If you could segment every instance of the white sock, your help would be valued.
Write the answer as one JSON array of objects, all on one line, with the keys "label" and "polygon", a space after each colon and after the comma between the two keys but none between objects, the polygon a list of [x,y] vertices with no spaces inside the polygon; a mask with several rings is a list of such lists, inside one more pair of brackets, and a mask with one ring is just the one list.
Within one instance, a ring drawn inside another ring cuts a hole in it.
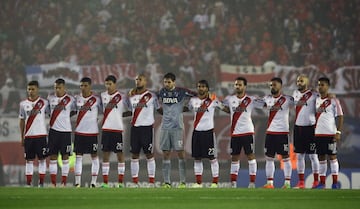
[{"label": "white sock", "polygon": [[118,174],[120,175],[124,175],[125,173],[125,163],[123,162],[119,162],[118,165]]},{"label": "white sock", "polygon": [[194,171],[195,175],[202,175],[203,171],[203,162],[200,160],[195,160],[194,163]]},{"label": "white sock", "polygon": [[82,160],[83,156],[82,155],[78,155],[76,156],[75,167],[75,184],[81,184],[81,180],[82,168]]},{"label": "white sock", "polygon": [[218,177],[219,175],[219,164],[217,160],[218,159],[212,159],[214,160],[210,160],[211,166],[211,170],[213,178],[214,177]]},{"label": "white sock", "polygon": [[254,160],[250,160],[248,161],[249,167],[249,175],[256,175],[257,171],[257,163],[256,159],[252,159]]},{"label": "white sock", "polygon": [[46,174],[46,160],[40,160],[39,163],[38,170],[39,174]]},{"label": "white sock", "polygon": [[309,154],[309,157],[311,161],[312,172],[315,173],[319,173],[319,160],[317,154]]},{"label": "white sock", "polygon": [[62,170],[62,176],[66,176],[67,178],[69,171],[70,167],[69,164],[69,160],[63,160],[62,162],[63,164],[61,172]]},{"label": "white sock", "polygon": [[27,161],[25,167],[25,175],[33,175],[34,170],[34,166],[33,163],[35,162],[31,161]]},{"label": "white sock", "polygon": [[332,175],[338,175],[339,171],[339,164],[337,159],[333,159],[335,160],[330,160],[330,164],[331,172]]},{"label": "white sock", "polygon": [[240,161],[233,161],[231,162],[230,173],[232,175],[236,175],[237,177],[240,167]]},{"label": "white sock", "polygon": [[131,159],[131,166],[130,164],[131,168],[131,175],[133,178],[138,177],[139,169],[139,159]]},{"label": "white sock", "polygon": [[50,160],[49,167],[49,171],[50,175],[56,175],[57,173],[57,160]]},{"label": "white sock", "polygon": [[323,160],[325,161],[319,161],[319,175],[322,176],[326,176],[327,168],[327,160]]},{"label": "white sock", "polygon": [[266,163],[265,167],[266,171],[266,177],[269,179],[273,179],[275,170],[275,166],[274,162],[275,158],[267,157],[266,155]]},{"label": "white sock", "polygon": [[156,164],[154,158],[149,158],[151,159],[147,159],[147,163],[148,177],[151,178],[155,178]]},{"label": "white sock", "polygon": [[290,158],[286,158],[284,159],[283,160],[284,166],[284,170],[283,170],[284,172],[285,180],[290,180],[291,178],[292,171],[292,167],[291,163]]},{"label": "white sock", "polygon": [[110,167],[110,163],[108,162],[103,162],[102,165],[102,175],[108,176],[109,174]]},{"label": "white sock", "polygon": [[185,159],[180,159],[178,160],[179,166],[178,164],[179,170],[179,174],[180,184],[181,182],[185,183],[186,179],[186,170],[185,163]]},{"label": "white sock", "polygon": [[97,178],[99,170],[100,165],[99,160],[99,158],[98,157],[94,157],[93,159],[92,157],[91,175],[92,175],[91,182],[91,184],[96,184],[97,180]]},{"label": "white sock", "polygon": [[305,170],[305,154],[301,153],[297,153],[296,156],[297,154],[297,173],[300,174],[304,174]]}]

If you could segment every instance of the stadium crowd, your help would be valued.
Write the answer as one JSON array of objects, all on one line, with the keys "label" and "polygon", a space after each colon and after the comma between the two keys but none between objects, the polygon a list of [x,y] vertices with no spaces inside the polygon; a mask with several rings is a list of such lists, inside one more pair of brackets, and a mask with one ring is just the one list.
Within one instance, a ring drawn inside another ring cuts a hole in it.
[{"label": "stadium crowd", "polygon": [[[331,72],[340,66],[351,65],[358,65],[360,61],[360,15],[360,2],[355,0],[310,0],[306,1],[296,0],[291,1],[283,0],[157,0],[150,1],[142,0],[105,0],[89,1],[75,0],[23,1],[3,0],[0,9],[0,75],[0,87],[5,85],[7,78],[11,78],[17,88],[23,88],[26,83],[24,67],[28,65],[36,65],[63,61],[84,65],[93,65],[127,63],[136,63],[137,69],[152,72],[174,72],[184,84],[191,86],[205,71],[211,83],[215,81],[220,64],[249,65],[261,65],[268,60],[272,60],[281,65],[305,66],[311,64],[315,65],[325,72]],[[52,47],[47,46],[49,42],[58,33],[61,39]]]}]

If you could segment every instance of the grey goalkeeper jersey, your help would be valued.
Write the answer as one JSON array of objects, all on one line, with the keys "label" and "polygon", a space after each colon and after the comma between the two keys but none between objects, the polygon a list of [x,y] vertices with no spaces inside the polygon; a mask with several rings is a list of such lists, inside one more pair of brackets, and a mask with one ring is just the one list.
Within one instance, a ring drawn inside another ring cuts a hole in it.
[{"label": "grey goalkeeper jersey", "polygon": [[195,94],[188,89],[176,87],[174,89],[169,91],[164,88],[163,88],[159,91],[159,95],[158,95],[160,103],[162,104],[163,111],[162,124],[161,128],[164,129],[183,129],[184,127],[183,118],[183,114],[182,114],[184,106],[184,104],[187,100],[187,98],[192,96]]}]

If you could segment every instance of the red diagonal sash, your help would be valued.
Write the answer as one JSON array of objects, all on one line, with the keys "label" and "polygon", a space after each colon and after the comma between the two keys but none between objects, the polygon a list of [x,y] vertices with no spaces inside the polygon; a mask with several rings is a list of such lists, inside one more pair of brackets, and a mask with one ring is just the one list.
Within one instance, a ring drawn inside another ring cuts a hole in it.
[{"label": "red diagonal sash", "polygon": [[133,125],[135,125],[137,119],[141,111],[146,105],[146,104],[152,97],[153,96],[149,93],[148,93],[144,95],[143,95],[134,111],[134,113],[131,123]]},{"label": "red diagonal sash", "polygon": [[103,125],[105,121],[111,111],[121,100],[121,96],[119,93],[115,95],[106,106],[105,108],[104,115],[102,123]]},{"label": "red diagonal sash", "polygon": [[26,123],[25,131],[25,135],[27,133],[31,126],[35,118],[38,114],[41,109],[44,105],[45,104],[43,100],[41,99],[40,98],[38,102],[36,102],[36,103],[32,110],[30,111],[28,119]]},{"label": "red diagonal sash", "polygon": [[245,97],[242,101],[237,108],[238,110],[239,111],[235,111],[232,118],[231,133],[232,134],[233,134],[236,124],[239,118],[248,105],[250,104],[251,100],[249,97]]},{"label": "red diagonal sash", "polygon": [[320,116],[331,103],[331,100],[327,99],[320,105],[320,106],[317,111],[316,114],[316,120],[315,127],[317,124],[318,120]]},{"label": "red diagonal sash", "polygon": [[194,123],[194,128],[195,130],[205,112],[212,102],[213,101],[209,98],[206,98],[204,102],[203,102],[199,108],[199,111],[196,112],[196,115]]},{"label": "red diagonal sash", "polygon": [[96,103],[96,99],[93,95],[92,97],[88,99],[86,103],[80,108],[77,119],[76,123],[76,127],[77,127],[82,119],[91,107],[92,106]]},{"label": "red diagonal sash", "polygon": [[69,96],[65,96],[54,108],[53,112],[50,119],[50,127],[52,127],[56,119],[62,110],[64,110],[66,106],[71,100]]},{"label": "red diagonal sash", "polygon": [[298,115],[302,108],[306,103],[311,96],[312,96],[312,93],[313,92],[309,91],[304,94],[303,95],[298,102],[298,105],[296,105],[296,111],[295,122],[297,119]]},{"label": "red diagonal sash", "polygon": [[285,103],[286,99],[285,97],[281,96],[273,106],[271,107],[268,121],[267,127],[269,127],[276,114],[281,108],[281,106]]}]

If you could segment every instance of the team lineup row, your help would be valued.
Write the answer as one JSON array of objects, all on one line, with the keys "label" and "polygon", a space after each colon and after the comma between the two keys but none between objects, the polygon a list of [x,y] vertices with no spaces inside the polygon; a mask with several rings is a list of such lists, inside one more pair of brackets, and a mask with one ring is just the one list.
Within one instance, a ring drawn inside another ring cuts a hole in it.
[{"label": "team lineup row", "polygon": [[[100,146],[103,152],[102,164],[101,164],[103,180],[102,187],[108,187],[110,166],[109,159],[112,152],[117,155],[118,165],[118,187],[124,187],[125,161],[123,151],[123,117],[131,117],[130,142],[131,161],[130,166],[133,185],[138,187],[139,161],[141,149],[147,160],[148,184],[154,186],[156,165],[153,153],[153,129],[155,110],[162,115],[160,138],[160,147],[163,152],[162,170],[164,175],[162,187],[171,188],[171,164],[170,155],[172,151],[177,153],[179,165],[179,188],[186,187],[183,139],[183,112],[191,110],[194,114],[191,155],[194,159],[195,182],[192,186],[198,188],[202,187],[203,159],[209,159],[211,168],[212,178],[211,187],[218,188],[219,164],[216,158],[216,148],[214,128],[214,115],[216,108],[230,114],[231,155],[230,178],[232,186],[236,187],[237,177],[240,167],[240,155],[242,148],[247,157],[249,167],[249,188],[255,188],[257,168],[254,146],[254,127],[250,113],[255,108],[267,109],[268,115],[264,149],[266,162],[265,167],[267,183],[263,188],[274,188],[273,183],[276,153],[281,155],[284,166],[284,180],[283,188],[291,188],[290,181],[292,170],[289,154],[289,115],[291,110],[295,109],[294,146],[297,157],[298,182],[295,188],[305,188],[304,178],[305,168],[305,155],[309,154],[314,180],[312,188],[324,188],[327,169],[327,160],[329,160],[333,181],[332,188],[338,188],[337,178],[339,170],[336,143],[340,139],[343,122],[343,112],[339,101],[329,93],[330,79],[323,77],[318,79],[318,91],[309,89],[309,79],[303,74],[297,78],[298,89],[290,96],[282,93],[282,79],[275,76],[270,82],[270,94],[262,98],[257,98],[246,93],[247,81],[245,77],[237,77],[234,82],[234,94],[228,96],[222,101],[209,95],[209,84],[205,79],[197,82],[197,92],[176,86],[176,75],[167,72],[162,79],[164,87],[155,93],[147,90],[147,79],[142,73],[135,77],[135,86],[127,95],[119,92],[116,85],[117,79],[111,74],[105,80],[106,91],[99,96],[93,94],[91,87],[91,78],[83,77],[80,82],[81,94],[73,96],[66,93],[65,80],[60,78],[54,82],[54,92],[46,99],[39,97],[39,83],[31,80],[27,86],[28,98],[20,103],[19,117],[20,121],[21,141],[24,146],[26,163],[25,172],[27,185],[31,186],[34,169],[34,161],[37,157],[39,164],[39,185],[43,187],[46,171],[46,156],[50,158],[49,169],[51,184],[56,187],[58,167],[57,163],[58,153],[62,155],[61,185],[66,186],[69,169],[69,155],[72,151],[71,132],[72,134],[71,117],[76,117],[74,147],[76,155],[75,166],[75,187],[81,187],[82,166],[83,154],[91,154],[91,187],[95,187],[100,167],[99,158],[97,152],[99,147],[97,138],[99,133],[98,120],[99,114],[103,113],[101,124],[102,137]],[[50,115],[50,130],[46,129],[45,115]]]}]

